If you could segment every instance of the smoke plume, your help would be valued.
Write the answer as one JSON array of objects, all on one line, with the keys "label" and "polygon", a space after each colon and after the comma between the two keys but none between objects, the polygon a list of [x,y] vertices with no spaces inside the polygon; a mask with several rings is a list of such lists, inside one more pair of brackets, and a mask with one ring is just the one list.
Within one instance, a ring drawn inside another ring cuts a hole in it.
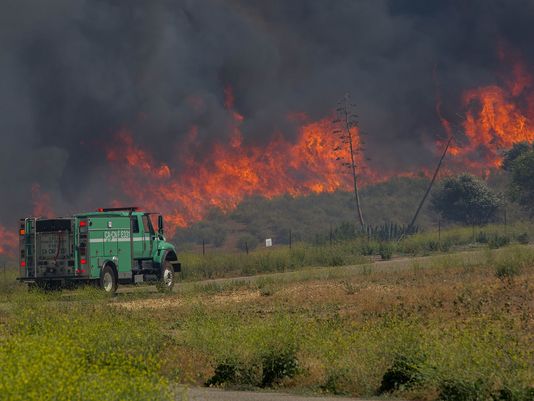
[{"label": "smoke plume", "polygon": [[[369,163],[375,172],[414,171],[434,163],[436,142],[447,135],[435,107],[438,97],[443,118],[461,124],[455,114],[463,111],[462,94],[470,88],[504,84],[511,76],[512,61],[520,58],[528,71],[534,60],[534,2],[526,0],[425,1],[347,0],[328,1],[318,0],[267,1],[237,0],[122,0],[4,0],[0,16],[0,167],[1,196],[0,225],[12,227],[16,218],[31,214],[44,199],[52,204],[48,208],[61,215],[107,205],[123,198],[123,189],[115,179],[108,149],[112,148],[116,158],[127,150],[116,134],[127,131],[138,148],[150,155],[155,166],[166,166],[176,174],[192,165],[204,166],[214,162],[214,144],[231,141],[238,113],[243,144],[262,149],[279,136],[290,144],[297,138],[300,120],[289,116],[304,113],[311,122],[329,117],[341,97],[349,91],[357,108]],[[195,147],[182,146],[193,138]],[[134,191],[143,191],[142,180]]]}]

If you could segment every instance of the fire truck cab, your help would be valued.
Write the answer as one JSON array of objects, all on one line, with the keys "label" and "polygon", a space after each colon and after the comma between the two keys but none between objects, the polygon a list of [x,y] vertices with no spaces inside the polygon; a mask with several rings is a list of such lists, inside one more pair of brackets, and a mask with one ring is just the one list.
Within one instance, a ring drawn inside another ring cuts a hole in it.
[{"label": "fire truck cab", "polygon": [[78,283],[96,283],[106,292],[113,293],[117,290],[118,284],[149,282],[155,282],[161,291],[170,291],[174,285],[176,275],[181,269],[174,246],[165,240],[163,218],[160,214],[141,211],[132,206],[131,208],[112,208],[100,209],[96,212],[82,213],[68,217],[48,218],[31,217],[20,220],[20,244],[19,257],[20,275],[18,280],[28,283],[29,287],[55,288]]}]

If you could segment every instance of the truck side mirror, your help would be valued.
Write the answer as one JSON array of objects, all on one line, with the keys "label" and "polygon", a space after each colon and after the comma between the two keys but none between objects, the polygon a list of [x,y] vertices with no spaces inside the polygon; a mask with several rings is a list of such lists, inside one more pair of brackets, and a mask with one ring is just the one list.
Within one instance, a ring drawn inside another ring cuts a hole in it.
[{"label": "truck side mirror", "polygon": [[158,232],[161,234],[163,234],[164,226],[163,221],[163,217],[164,216],[160,215],[158,217]]}]

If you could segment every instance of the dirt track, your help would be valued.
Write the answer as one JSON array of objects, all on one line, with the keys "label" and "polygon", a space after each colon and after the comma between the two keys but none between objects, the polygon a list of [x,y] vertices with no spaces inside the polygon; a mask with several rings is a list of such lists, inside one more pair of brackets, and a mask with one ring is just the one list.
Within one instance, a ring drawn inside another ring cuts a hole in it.
[{"label": "dirt track", "polygon": [[366,401],[361,399],[340,397],[308,396],[294,395],[284,393],[239,391],[228,391],[210,388],[189,388],[183,390],[183,395],[178,394],[176,400],[199,401],[356,401]]}]

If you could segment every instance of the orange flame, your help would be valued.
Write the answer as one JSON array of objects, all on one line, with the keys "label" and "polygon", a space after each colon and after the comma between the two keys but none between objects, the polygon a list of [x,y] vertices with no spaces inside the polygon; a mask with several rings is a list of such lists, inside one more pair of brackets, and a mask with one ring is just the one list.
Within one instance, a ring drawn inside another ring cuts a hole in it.
[{"label": "orange flame", "polygon": [[[185,226],[204,217],[209,208],[214,207],[227,211],[235,208],[244,197],[257,194],[270,198],[284,194],[297,195],[326,192],[349,188],[349,176],[345,174],[337,158],[348,160],[348,152],[342,149],[335,151],[339,144],[339,138],[332,134],[333,128],[330,117],[316,122],[306,122],[300,129],[296,140],[292,143],[278,134],[265,148],[244,143],[239,127],[243,119],[238,113],[230,110],[234,118],[234,129],[228,145],[218,143],[214,144],[207,162],[200,163],[186,156],[198,152],[195,146],[196,128],[192,128],[188,137],[181,145],[185,167],[178,173],[165,164],[158,163],[146,152],[136,146],[131,135],[124,131],[117,134],[116,139],[122,150],[120,154],[112,149],[107,152],[108,160],[119,167],[121,184],[125,193],[144,207],[165,212],[172,227]],[[355,145],[359,147],[359,137],[355,131]],[[358,164],[363,165],[363,159],[358,154]],[[227,100],[226,104],[229,109],[233,102]]]},{"label": "orange flame", "polygon": [[[532,93],[532,80],[525,69],[521,60],[513,62],[512,79],[501,86],[493,85],[472,89],[465,92],[462,100],[466,111],[463,126],[465,137],[461,138],[452,145],[451,152],[464,167],[476,172],[499,167],[502,159],[502,152],[519,142],[525,141],[529,142],[534,141],[534,93]],[[505,56],[501,49],[500,54],[501,58]]]}]

